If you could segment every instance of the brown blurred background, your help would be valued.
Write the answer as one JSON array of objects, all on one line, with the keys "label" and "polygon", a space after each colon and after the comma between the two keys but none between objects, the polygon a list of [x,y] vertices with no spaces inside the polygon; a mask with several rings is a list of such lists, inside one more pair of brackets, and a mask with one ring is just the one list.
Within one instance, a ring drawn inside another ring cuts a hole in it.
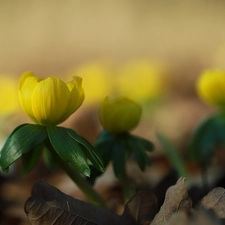
[{"label": "brown blurred background", "polygon": [[[56,74],[87,61],[95,59],[107,59],[117,63],[140,57],[164,60],[174,65],[192,63],[204,66],[217,66],[219,62],[214,61],[215,52],[224,44],[225,33],[224,28],[224,14],[225,4],[222,0],[209,1],[198,1],[190,0],[178,1],[174,0],[170,1],[162,0],[157,1],[137,0],[81,1],[62,1],[58,0],[42,1],[35,1],[22,0],[18,1],[0,1],[0,7],[0,71],[20,74],[28,69],[44,75]],[[187,77],[187,67],[183,72]],[[224,66],[223,62],[219,66]]]}]

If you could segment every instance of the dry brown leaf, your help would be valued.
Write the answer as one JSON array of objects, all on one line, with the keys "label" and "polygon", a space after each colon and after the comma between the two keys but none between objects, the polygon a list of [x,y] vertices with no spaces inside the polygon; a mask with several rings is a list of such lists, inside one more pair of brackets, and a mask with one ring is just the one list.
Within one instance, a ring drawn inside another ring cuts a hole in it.
[{"label": "dry brown leaf", "polygon": [[169,220],[166,224],[167,225],[222,225],[222,223],[213,211],[202,208],[199,210],[181,210],[171,216]]},{"label": "dry brown leaf", "polygon": [[189,218],[190,215],[186,212],[188,211],[183,210],[178,211],[177,213],[175,213],[172,215],[171,216],[166,224],[167,225],[191,225],[189,224],[190,220],[190,216]]},{"label": "dry brown leaf", "polygon": [[219,218],[224,219],[225,217],[225,189],[221,187],[217,187],[212,190],[203,198],[201,202],[201,206],[202,206],[208,209],[212,209],[217,215]]},{"label": "dry brown leaf", "polygon": [[119,216],[104,208],[87,203],[73,198],[63,193],[56,188],[48,184],[42,180],[35,183],[32,189],[32,194],[25,204],[25,211],[32,225],[73,225],[77,224],[82,225],[116,225],[114,224],[123,225],[137,225],[137,223],[131,215],[126,213],[121,216]]},{"label": "dry brown leaf", "polygon": [[151,192],[152,191],[147,190],[143,190],[136,193],[129,201],[126,205],[125,210],[125,211],[127,214],[131,214],[135,219],[137,221],[141,224],[144,225],[144,224],[148,224],[152,221],[155,216],[157,212],[158,207],[158,203],[156,195]]},{"label": "dry brown leaf", "polygon": [[159,211],[152,222],[151,225],[161,225],[166,223],[171,216],[173,214],[179,210],[182,209],[190,209],[192,205],[192,201],[188,195],[186,188],[184,183],[186,179],[185,177],[180,177],[182,178],[179,178],[176,184],[172,186],[167,190],[164,202]]}]

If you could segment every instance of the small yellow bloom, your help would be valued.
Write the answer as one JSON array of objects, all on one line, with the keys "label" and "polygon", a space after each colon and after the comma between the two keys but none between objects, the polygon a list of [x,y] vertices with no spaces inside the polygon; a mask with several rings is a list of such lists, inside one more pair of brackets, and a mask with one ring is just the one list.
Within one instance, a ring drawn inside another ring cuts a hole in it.
[{"label": "small yellow bloom", "polygon": [[0,75],[0,94],[1,98],[0,103],[0,117],[4,117],[11,114],[15,113],[18,108],[19,104],[18,106],[17,88],[17,84],[15,79],[9,76],[4,75]]},{"label": "small yellow bloom", "polygon": [[26,72],[20,77],[19,90],[19,97],[20,103],[22,107],[25,112],[34,122],[39,124],[48,126],[52,125],[56,125],[64,121],[73,113],[79,108],[82,103],[84,99],[84,91],[82,87],[82,80],[79,76],[74,76],[72,81],[68,83],[64,83],[63,81],[56,77],[49,77],[45,79],[42,79],[36,76],[31,72]]},{"label": "small yellow bloom", "polygon": [[118,76],[116,77],[117,81],[117,87],[116,85],[117,90],[120,95],[128,96],[132,96],[134,99],[142,102],[156,100],[163,96],[165,87],[164,76],[165,71],[164,67],[160,64],[152,63],[147,60],[137,60],[139,61],[134,61],[126,64],[118,70]]},{"label": "small yellow bloom", "polygon": [[76,74],[77,74],[84,79],[83,86],[85,90],[85,103],[90,104],[95,104],[101,102],[102,98],[102,96],[106,96],[107,95],[111,92],[112,88],[112,79],[111,68],[109,64],[103,62],[97,61],[95,62],[90,62],[79,66],[76,70],[71,73]]},{"label": "small yellow bloom", "polygon": [[216,70],[207,70],[202,73],[197,82],[196,88],[197,88],[198,95],[206,102],[217,107],[225,109],[225,71],[218,70],[214,69]]},{"label": "small yellow bloom", "polygon": [[110,101],[108,97],[106,97],[102,103],[100,109],[100,120],[105,130],[106,130],[111,133],[121,133],[129,131],[134,128],[136,127],[139,122],[141,114],[141,106],[137,103],[129,99],[124,97],[120,97],[114,100]]}]

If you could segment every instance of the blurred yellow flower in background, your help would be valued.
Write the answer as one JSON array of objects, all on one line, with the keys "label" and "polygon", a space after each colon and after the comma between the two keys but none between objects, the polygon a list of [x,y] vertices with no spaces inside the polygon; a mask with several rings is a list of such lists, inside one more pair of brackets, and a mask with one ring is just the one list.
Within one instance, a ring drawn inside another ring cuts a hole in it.
[{"label": "blurred yellow flower in background", "polygon": [[26,72],[20,77],[19,90],[19,97],[20,103],[24,111],[34,122],[39,124],[48,126],[52,125],[56,125],[64,121],[73,113],[80,107],[84,99],[84,91],[82,87],[82,80],[79,76],[74,76],[72,81],[68,83],[64,83],[63,81],[56,77],[49,77],[45,79],[36,76],[31,72]]},{"label": "blurred yellow flower in background", "polygon": [[197,81],[196,86],[197,92],[200,98],[207,103],[215,106],[222,109],[225,109],[225,71],[220,70],[216,69],[210,69],[212,70],[207,70],[202,73],[199,77]]},{"label": "blurred yellow flower in background", "polygon": [[113,100],[110,100],[107,96],[103,101],[100,107],[100,111],[99,113],[100,117],[100,121],[104,129],[111,133],[115,133],[117,134],[129,131],[136,127],[139,123],[142,110],[140,105],[136,102],[132,100],[125,97],[120,97]]},{"label": "blurred yellow flower in background", "polygon": [[17,84],[18,86],[17,81],[12,77],[14,76],[7,75],[9,76],[4,75],[0,75],[0,94],[1,98],[0,103],[0,118],[15,113],[18,108],[19,104],[18,105]]},{"label": "blurred yellow flower in background", "polygon": [[164,70],[163,66],[159,63],[154,63],[147,60],[139,60],[128,63],[119,69],[117,77],[117,83],[116,87],[119,95],[130,96],[136,100],[143,102],[155,100],[163,96],[164,90],[164,85],[163,78]]},{"label": "blurred yellow flower in background", "polygon": [[72,73],[72,74],[77,75],[83,78],[83,85],[85,92],[85,103],[90,104],[96,104],[100,102],[101,102],[102,98],[105,96],[109,95],[112,90],[113,85],[112,84],[113,80],[111,67],[106,63],[98,61],[94,62],[91,62],[81,65],[75,69]]}]

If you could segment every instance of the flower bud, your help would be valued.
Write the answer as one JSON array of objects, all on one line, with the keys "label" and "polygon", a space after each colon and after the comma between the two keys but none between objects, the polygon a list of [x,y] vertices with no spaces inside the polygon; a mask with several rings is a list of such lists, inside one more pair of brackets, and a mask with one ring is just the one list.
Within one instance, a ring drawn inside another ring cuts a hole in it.
[{"label": "flower bud", "polygon": [[104,129],[111,133],[115,133],[117,134],[129,131],[135,127],[136,127],[139,122],[141,114],[141,106],[137,103],[127,98],[123,97],[118,98],[112,101],[111,102],[107,96],[102,103],[100,109],[100,120]]},{"label": "flower bud", "polygon": [[79,108],[82,103],[84,99],[84,91],[82,87],[82,80],[79,76],[74,76],[72,81],[68,83],[64,83],[63,81],[56,77],[49,77],[45,79],[42,79],[36,76],[31,72],[26,72],[20,77],[19,90],[19,97],[20,103],[24,111],[35,123],[43,125],[48,126],[56,125],[64,121],[73,113]]},{"label": "flower bud", "polygon": [[219,108],[225,109],[225,71],[217,70],[207,70],[202,73],[197,82],[197,92],[201,99],[210,104],[218,107]]}]

